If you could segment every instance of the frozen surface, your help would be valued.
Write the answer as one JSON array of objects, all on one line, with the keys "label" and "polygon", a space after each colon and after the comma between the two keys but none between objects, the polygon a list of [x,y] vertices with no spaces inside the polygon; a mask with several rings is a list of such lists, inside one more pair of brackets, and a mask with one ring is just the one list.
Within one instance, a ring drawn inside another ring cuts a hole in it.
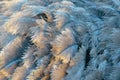
[{"label": "frozen surface", "polygon": [[0,80],[120,80],[120,0],[0,0]]}]

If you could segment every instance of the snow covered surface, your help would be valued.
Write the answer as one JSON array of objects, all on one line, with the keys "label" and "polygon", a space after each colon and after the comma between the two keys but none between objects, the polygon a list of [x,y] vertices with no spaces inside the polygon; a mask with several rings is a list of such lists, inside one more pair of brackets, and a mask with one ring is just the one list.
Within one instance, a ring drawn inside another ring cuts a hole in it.
[{"label": "snow covered surface", "polygon": [[120,0],[0,0],[0,80],[120,80]]}]

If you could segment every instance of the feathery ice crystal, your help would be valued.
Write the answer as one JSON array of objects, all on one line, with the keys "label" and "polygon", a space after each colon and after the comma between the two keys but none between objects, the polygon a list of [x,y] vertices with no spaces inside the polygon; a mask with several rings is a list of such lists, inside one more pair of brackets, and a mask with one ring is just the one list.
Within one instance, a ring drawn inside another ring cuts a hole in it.
[{"label": "feathery ice crystal", "polygon": [[120,36],[119,38],[120,32],[120,0],[0,0],[0,80],[120,80]]}]

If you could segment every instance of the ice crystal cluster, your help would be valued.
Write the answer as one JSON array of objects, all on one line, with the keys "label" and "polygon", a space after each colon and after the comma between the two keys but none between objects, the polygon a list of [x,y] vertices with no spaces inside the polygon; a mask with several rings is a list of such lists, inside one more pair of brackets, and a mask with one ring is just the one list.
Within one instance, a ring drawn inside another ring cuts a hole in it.
[{"label": "ice crystal cluster", "polygon": [[0,80],[120,80],[120,0],[0,0]]}]

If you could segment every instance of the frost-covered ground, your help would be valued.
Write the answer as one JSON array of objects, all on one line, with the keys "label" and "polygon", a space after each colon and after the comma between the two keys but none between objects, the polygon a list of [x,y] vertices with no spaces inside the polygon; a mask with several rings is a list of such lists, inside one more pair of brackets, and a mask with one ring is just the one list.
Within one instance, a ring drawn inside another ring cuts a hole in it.
[{"label": "frost-covered ground", "polygon": [[120,0],[0,0],[0,80],[120,80]]}]

